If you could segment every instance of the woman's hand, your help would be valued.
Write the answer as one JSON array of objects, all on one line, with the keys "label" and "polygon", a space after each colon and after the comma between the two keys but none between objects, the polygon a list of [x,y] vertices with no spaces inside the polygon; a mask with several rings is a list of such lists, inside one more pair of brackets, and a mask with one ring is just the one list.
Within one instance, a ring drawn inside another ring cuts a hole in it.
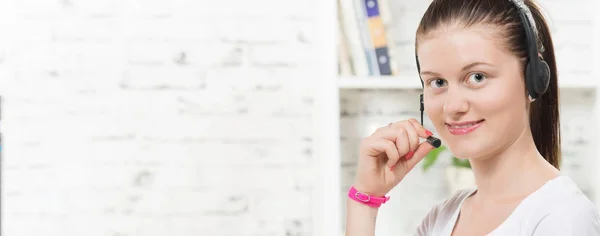
[{"label": "woman's hand", "polygon": [[432,135],[432,133],[419,124],[417,120],[410,119],[392,123],[387,126],[379,128],[371,135],[363,140],[360,146],[357,172],[354,186],[357,190],[371,195],[380,196],[384,196],[404,178],[434,147],[430,144],[426,142],[420,143],[420,138],[426,138]]}]

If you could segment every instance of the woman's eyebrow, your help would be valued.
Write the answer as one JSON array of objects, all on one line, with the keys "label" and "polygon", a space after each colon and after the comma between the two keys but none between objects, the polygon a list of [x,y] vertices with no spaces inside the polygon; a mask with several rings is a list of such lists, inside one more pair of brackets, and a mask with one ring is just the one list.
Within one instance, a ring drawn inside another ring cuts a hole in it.
[{"label": "woman's eyebrow", "polygon": [[[468,70],[476,66],[483,65],[492,66],[492,64],[484,62],[476,61],[477,62],[472,62],[464,66],[461,70],[463,72]],[[419,74],[424,75],[441,76],[439,73],[431,71],[423,71]]]},{"label": "woman's eyebrow", "polygon": [[478,62],[474,62],[470,63],[463,67],[461,71],[463,71],[463,72],[468,70],[476,66],[481,65],[492,66],[492,64],[484,62],[482,62],[476,61]]}]

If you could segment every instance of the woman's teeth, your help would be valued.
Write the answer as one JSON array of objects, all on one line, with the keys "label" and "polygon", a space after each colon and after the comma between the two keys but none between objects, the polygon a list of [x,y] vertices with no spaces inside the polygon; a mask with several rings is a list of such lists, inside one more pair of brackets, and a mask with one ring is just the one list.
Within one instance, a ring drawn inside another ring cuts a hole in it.
[{"label": "woman's teeth", "polygon": [[453,128],[466,128],[471,127],[477,123],[475,123],[473,124],[464,125],[458,126],[450,126]]}]

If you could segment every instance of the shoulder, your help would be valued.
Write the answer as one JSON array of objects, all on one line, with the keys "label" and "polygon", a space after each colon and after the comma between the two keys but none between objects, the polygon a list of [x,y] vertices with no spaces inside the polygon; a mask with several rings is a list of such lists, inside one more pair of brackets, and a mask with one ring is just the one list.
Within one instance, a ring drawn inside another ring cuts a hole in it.
[{"label": "shoulder", "polygon": [[534,229],[534,236],[543,235],[580,235],[584,236],[593,235],[600,235],[600,218],[596,209],[593,204],[582,201],[568,203],[564,202],[557,202],[557,204],[562,204],[562,206],[554,208],[553,210],[541,217]]},{"label": "shoulder", "polygon": [[450,221],[452,217],[460,207],[463,201],[475,192],[475,188],[470,188],[466,189],[462,189],[457,191],[442,201],[435,205],[431,207],[430,211],[426,215],[422,220],[417,229],[417,235],[435,235],[435,232],[444,227]]},{"label": "shoulder", "polygon": [[564,178],[550,191],[546,192],[539,213],[539,219],[534,230],[534,235],[600,235],[600,217],[596,205],[589,200],[586,196],[576,185],[570,178]]}]

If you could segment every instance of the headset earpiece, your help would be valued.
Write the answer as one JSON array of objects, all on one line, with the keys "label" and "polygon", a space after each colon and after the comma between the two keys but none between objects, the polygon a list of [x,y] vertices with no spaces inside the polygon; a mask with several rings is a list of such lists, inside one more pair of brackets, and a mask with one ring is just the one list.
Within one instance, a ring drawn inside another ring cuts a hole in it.
[{"label": "headset earpiece", "polygon": [[538,98],[546,92],[549,86],[550,76],[550,70],[548,65],[545,61],[541,59],[530,61],[527,64],[525,74],[526,84],[529,96],[534,100]]},{"label": "headset earpiece", "polygon": [[527,91],[531,101],[534,101],[546,92],[548,88],[551,76],[549,67],[538,52],[537,31],[533,17],[529,9],[524,2],[516,0],[510,0],[516,5],[520,19],[525,31],[526,42],[528,57],[528,61],[525,68],[525,82]]},{"label": "headset earpiece", "polygon": [[540,95],[545,93],[548,89],[551,75],[550,70],[548,64],[544,61],[540,59],[538,63],[538,78],[536,78],[536,83],[534,84],[537,84],[536,88],[536,92]]}]

